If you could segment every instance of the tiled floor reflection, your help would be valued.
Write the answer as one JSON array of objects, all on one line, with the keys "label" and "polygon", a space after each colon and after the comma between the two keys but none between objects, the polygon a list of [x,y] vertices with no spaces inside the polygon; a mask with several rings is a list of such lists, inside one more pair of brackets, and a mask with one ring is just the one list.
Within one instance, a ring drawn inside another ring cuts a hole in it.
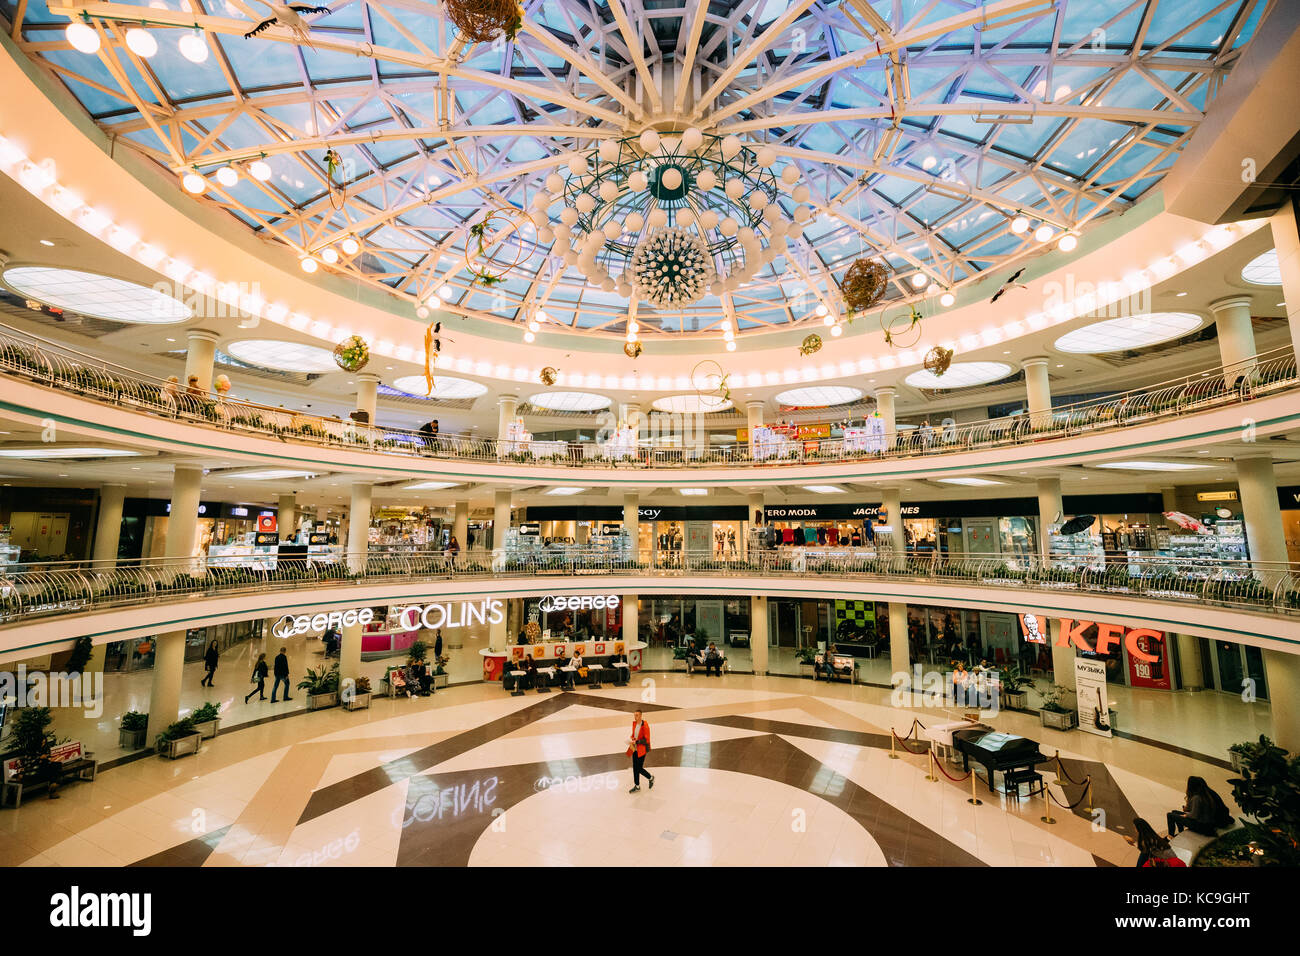
[{"label": "tiled floor reflection", "polygon": [[[66,786],[54,802],[37,795],[18,810],[0,810],[0,865],[172,866],[761,865],[1132,865],[1136,853],[1123,839],[1135,814],[1162,823],[1164,811],[1178,806],[1187,774],[1203,775],[1226,798],[1228,771],[1197,758],[1137,741],[1043,731],[1032,715],[1003,713],[992,720],[997,729],[1028,736],[1061,759],[1060,797],[1074,803],[1084,792],[1068,780],[1092,776],[1094,803],[1112,823],[1096,832],[1083,805],[1075,814],[1056,808],[1054,825],[1045,824],[1043,796],[1015,801],[978,783],[982,805],[968,804],[969,782],[928,779],[929,757],[890,750],[891,732],[947,718],[941,712],[892,708],[886,690],[862,686],[813,686],[799,678],[657,674],[630,687],[514,698],[492,685],[470,684],[423,699],[376,700],[369,711],[332,710],[240,729],[208,742],[198,755],[173,762],[151,757],[111,768],[93,782]],[[643,708],[652,726],[655,787],[633,794],[625,745],[632,710]],[[1056,763],[1040,768],[1055,780]],[[956,778],[960,766],[943,765]]]}]

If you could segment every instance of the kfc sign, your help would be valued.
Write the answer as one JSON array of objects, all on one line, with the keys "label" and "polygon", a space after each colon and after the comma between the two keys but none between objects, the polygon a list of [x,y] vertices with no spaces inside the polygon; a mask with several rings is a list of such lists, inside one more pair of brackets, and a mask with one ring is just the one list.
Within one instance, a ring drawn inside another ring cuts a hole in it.
[{"label": "kfc sign", "polygon": [[[1122,640],[1131,658],[1140,661],[1150,663],[1157,661],[1160,657],[1148,654],[1144,648],[1151,641],[1162,641],[1164,636],[1162,631],[1150,628],[1126,628],[1121,625],[1063,618],[1059,619],[1060,633],[1055,646],[1062,647],[1074,646],[1088,653],[1108,654],[1116,643]],[[1083,634],[1095,624],[1097,633],[1096,645],[1091,647]]]}]

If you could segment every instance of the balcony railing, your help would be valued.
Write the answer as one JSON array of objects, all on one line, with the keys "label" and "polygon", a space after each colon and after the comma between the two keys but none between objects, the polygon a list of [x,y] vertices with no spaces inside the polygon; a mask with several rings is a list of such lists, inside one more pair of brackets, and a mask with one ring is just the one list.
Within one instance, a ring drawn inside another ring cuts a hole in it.
[{"label": "balcony railing", "polygon": [[[1300,566],[1254,562],[1217,562],[1163,558],[1122,559],[1096,567],[1072,568],[1050,555],[1047,561],[1024,555],[959,556],[861,552],[823,556],[813,551],[765,551],[730,557],[710,553],[648,552],[626,555],[580,550],[522,556],[488,552],[451,554],[444,552],[369,553],[344,555],[335,563],[282,558],[273,570],[208,565],[207,559],[144,560],[120,564],[81,562],[47,564],[0,575],[0,623],[19,623],[37,617],[152,604],[198,595],[211,596],[431,580],[470,580],[517,576],[544,578],[658,576],[665,578],[762,576],[839,579],[854,587],[873,581],[906,580],[1010,589],[1132,596],[1190,605],[1222,606],[1281,615],[1300,615]],[[1035,597],[1026,595],[1026,607],[1032,610]]]},{"label": "balcony railing", "polygon": [[915,428],[852,443],[841,438],[800,441],[751,448],[749,444],[619,448],[597,442],[513,441],[422,433],[305,414],[190,390],[185,386],[148,377],[11,328],[0,326],[0,372],[110,405],[160,417],[204,425],[223,431],[276,439],[288,443],[460,461],[507,462],[554,467],[666,468],[791,465],[900,459],[1020,445],[1171,419],[1190,413],[1239,404],[1300,386],[1296,356],[1291,348],[1273,350],[1244,361],[1097,400],[1054,408],[1050,413],[1012,416],[959,425]]}]

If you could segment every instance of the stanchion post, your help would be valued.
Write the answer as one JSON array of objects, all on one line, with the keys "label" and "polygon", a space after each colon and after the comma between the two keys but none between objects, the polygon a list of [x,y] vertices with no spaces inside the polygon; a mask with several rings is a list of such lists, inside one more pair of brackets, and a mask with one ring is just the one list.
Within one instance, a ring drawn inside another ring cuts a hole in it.
[{"label": "stanchion post", "polygon": [[1044,797],[1046,809],[1046,814],[1039,819],[1046,824],[1053,825],[1057,822],[1052,817],[1051,797],[1048,785],[1045,780],[1041,791]]},{"label": "stanchion post", "polygon": [[966,801],[970,804],[978,806],[983,804],[976,794],[977,775],[972,767],[970,772],[971,784],[971,797]]},{"label": "stanchion post", "polygon": [[895,749],[896,733],[891,726],[891,747],[889,755],[889,759],[899,759]]},{"label": "stanchion post", "polygon": [[1088,805],[1088,812],[1090,816],[1093,811],[1092,788],[1092,780],[1090,775],[1087,779],[1087,785],[1086,790]]},{"label": "stanchion post", "polygon": [[938,778],[935,772],[935,758],[933,750],[929,750],[929,771],[926,776],[926,779],[932,782],[937,782]]}]

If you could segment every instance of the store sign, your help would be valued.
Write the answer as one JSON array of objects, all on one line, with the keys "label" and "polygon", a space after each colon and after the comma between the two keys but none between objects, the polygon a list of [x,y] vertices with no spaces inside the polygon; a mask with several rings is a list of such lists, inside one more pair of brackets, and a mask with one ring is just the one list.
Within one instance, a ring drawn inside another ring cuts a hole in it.
[{"label": "store sign", "polygon": [[523,523],[518,526],[517,531],[520,536],[539,536],[540,532],[540,523],[536,522]]},{"label": "store sign", "polygon": [[1044,645],[1048,643],[1047,626],[1048,618],[1044,615],[1035,614],[1031,612],[1018,615],[1021,633],[1025,642],[1030,643]]},{"label": "store sign", "polygon": [[623,533],[624,529],[623,525],[619,524],[603,523],[601,526],[601,536],[619,535]]},{"label": "store sign", "polygon": [[1198,492],[1196,496],[1198,502],[1229,501],[1234,501],[1238,500],[1238,492],[1234,490],[1226,490],[1224,491]]},{"label": "store sign", "polygon": [[552,611],[617,608],[621,602],[618,594],[602,595],[564,596],[549,595],[542,598],[538,606],[543,613],[548,613]]},{"label": "store sign", "polygon": [[490,598],[475,602],[450,602],[405,607],[398,612],[399,630],[407,631],[421,627],[431,630],[442,628],[452,629],[486,623],[499,624],[505,620],[505,606],[502,600]]},{"label": "store sign", "polygon": [[1108,738],[1112,736],[1109,718],[1109,710],[1105,664],[1101,661],[1082,658],[1075,658],[1075,688],[1079,717],[1078,725],[1080,730]]},{"label": "store sign", "polygon": [[329,542],[329,533],[309,533],[309,545],[327,545]]},{"label": "store sign", "polygon": [[277,520],[277,516],[273,514],[272,515],[260,514],[257,519],[257,532],[268,533],[276,532],[278,527]]},{"label": "store sign", "polygon": [[638,508],[638,514],[639,518],[650,520],[654,520],[658,519],[662,512],[662,509],[654,508]]},{"label": "store sign", "polygon": [[300,634],[320,632],[330,628],[335,629],[371,623],[374,619],[374,610],[368,607],[308,615],[284,615],[271,628],[272,635],[281,639],[286,639]]},{"label": "store sign", "polygon": [[276,546],[279,542],[279,538],[277,532],[258,532],[255,536],[255,544],[258,546]]},{"label": "store sign", "polygon": [[1166,639],[1165,634],[1144,634],[1138,638],[1138,643],[1142,650],[1153,659],[1141,661],[1131,655],[1128,660],[1130,686],[1166,689],[1172,689],[1168,658],[1166,652]]},{"label": "store sign", "polygon": [[[764,508],[764,520],[780,520],[803,519],[825,520],[874,518],[885,515],[883,505],[812,505],[768,506]],[[899,509],[903,517],[920,517],[922,510],[921,505],[903,505]]]},{"label": "store sign", "polygon": [[[1087,653],[1105,655],[1111,652],[1113,645],[1122,640],[1130,656],[1136,660],[1150,663],[1159,659],[1144,650],[1144,639],[1163,639],[1163,632],[1152,628],[1136,628],[1126,629],[1123,625],[1059,618],[1060,633],[1055,645],[1061,647],[1074,646]],[[1089,645],[1085,632],[1095,626],[1097,635],[1095,647]]]}]

